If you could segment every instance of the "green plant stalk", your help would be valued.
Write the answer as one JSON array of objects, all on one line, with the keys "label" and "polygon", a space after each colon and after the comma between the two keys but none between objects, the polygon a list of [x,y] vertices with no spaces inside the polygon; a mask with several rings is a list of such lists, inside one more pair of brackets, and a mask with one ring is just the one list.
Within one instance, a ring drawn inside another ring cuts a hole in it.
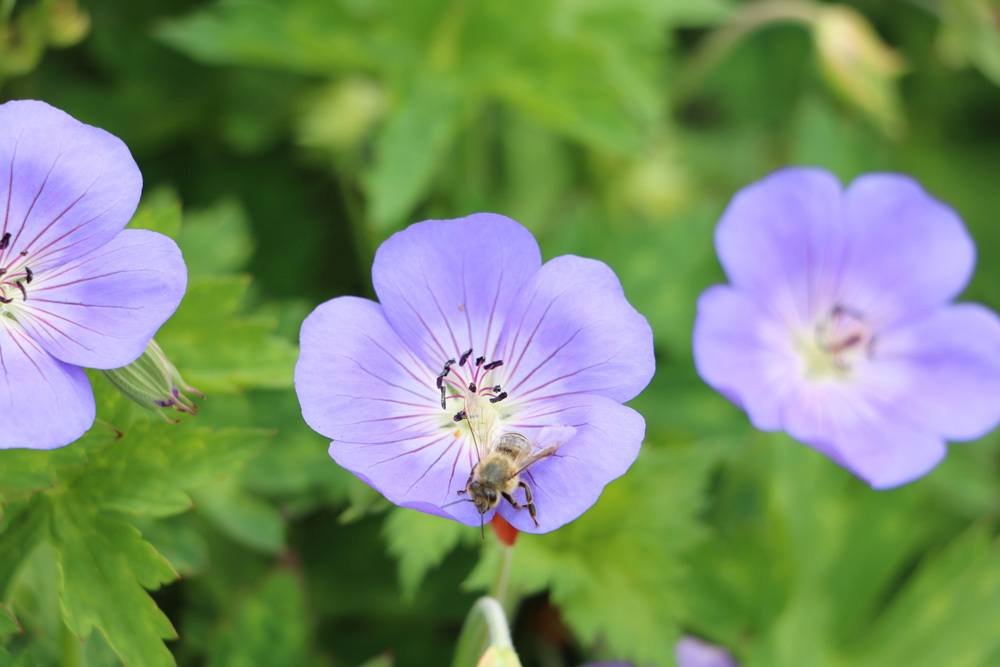
[{"label": "green plant stalk", "polygon": [[510,634],[507,624],[506,615],[512,611],[513,606],[507,600],[514,547],[501,545],[501,556],[496,578],[489,595],[479,599],[470,611],[465,621],[456,646],[452,667],[474,667],[488,646],[511,648]]}]

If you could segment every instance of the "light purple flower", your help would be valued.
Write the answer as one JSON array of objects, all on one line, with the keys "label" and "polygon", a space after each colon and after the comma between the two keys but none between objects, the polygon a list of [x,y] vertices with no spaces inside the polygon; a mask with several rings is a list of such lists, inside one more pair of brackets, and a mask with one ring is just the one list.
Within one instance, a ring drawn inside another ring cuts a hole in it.
[{"label": "light purple flower", "polygon": [[0,415],[0,448],[53,448],[68,444],[84,433],[94,421],[95,407],[91,388],[82,367],[108,369],[127,365],[142,353],[155,332],[177,307],[186,288],[186,269],[177,245],[166,236],[143,230],[124,230],[137,205],[142,185],[140,172],[124,143],[107,132],[84,124],[40,101],[15,101],[0,105]]},{"label": "light purple flower", "polygon": [[[675,646],[675,656],[677,667],[739,667],[739,664],[728,651],[721,647],[707,642],[692,636],[683,636]],[[623,662],[602,662],[598,663],[589,663],[581,667],[634,667],[633,663]]]},{"label": "light purple flower", "polygon": [[863,175],[844,189],[832,175],[818,169],[790,168],[778,172],[736,194],[716,229],[716,247],[731,285],[711,287],[700,297],[693,347],[698,371],[707,382],[744,409],[757,429],[783,430],[821,452],[877,488],[893,487],[922,476],[943,459],[946,440],[975,440],[992,430],[1000,419],[1000,319],[983,305],[949,303],[967,284],[974,266],[974,246],[956,212],[927,194],[912,178],[894,174]]},{"label": "light purple flower", "polygon": [[[484,450],[504,432],[523,433],[537,450],[558,445],[558,453],[533,465],[523,476],[534,493],[540,526],[536,528],[527,513],[501,501],[498,512],[519,530],[548,532],[579,516],[595,502],[606,484],[624,473],[636,457],[645,431],[642,416],[622,405],[645,387],[654,371],[652,333],[645,319],[628,304],[616,275],[600,261],[565,255],[542,264],[538,245],[528,230],[506,217],[480,213],[463,219],[422,221],[392,236],[378,249],[371,272],[379,303],[355,297],[340,297],[320,305],[303,323],[295,383],[305,419],[313,429],[332,439],[331,456],[394,503],[477,526],[484,517],[459,493]],[[524,503],[520,489],[514,497]]]},{"label": "light purple flower", "polygon": [[678,667],[738,667],[738,663],[727,650],[721,647],[704,641],[692,636],[685,636],[680,639],[675,647],[675,655]]}]

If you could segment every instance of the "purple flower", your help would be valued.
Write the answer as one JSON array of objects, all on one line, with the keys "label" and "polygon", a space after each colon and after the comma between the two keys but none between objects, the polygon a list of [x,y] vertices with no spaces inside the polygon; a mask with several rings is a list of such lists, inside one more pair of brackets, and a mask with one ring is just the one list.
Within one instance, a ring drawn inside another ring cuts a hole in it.
[{"label": "purple flower", "polygon": [[654,371],[652,333],[645,319],[628,304],[616,275],[602,262],[573,256],[560,256],[542,265],[538,245],[526,228],[500,215],[478,214],[461,219],[424,221],[392,236],[377,251],[372,272],[379,303],[354,297],[340,297],[320,305],[303,323],[295,381],[305,420],[315,430],[332,439],[330,456],[394,503],[473,525],[492,518],[494,510],[479,513],[466,492],[471,471],[505,433],[524,434],[535,454],[553,446],[555,453],[534,463],[520,475],[526,486],[515,490],[511,498],[524,505],[531,490],[539,524],[536,528],[529,514],[498,497],[498,511],[516,528],[530,532],[548,532],[578,517],[595,502],[606,484],[624,473],[636,457],[645,431],[642,416],[622,405],[645,387]]},{"label": "purple flower", "polygon": [[977,439],[992,430],[1000,418],[1000,322],[994,312],[976,304],[949,304],[971,278],[975,248],[958,216],[905,175],[871,174],[859,177],[844,190],[833,176],[818,169],[792,168],[778,172],[742,190],[733,199],[717,228],[715,246],[732,285],[711,287],[700,298],[694,334],[695,361],[703,379],[746,411],[755,427],[766,431],[783,430],[844,466],[876,488],[894,487],[922,476],[943,459],[946,441]]},{"label": "purple flower", "polygon": [[[675,646],[675,655],[677,667],[738,667],[739,663],[734,659],[730,653],[723,648],[692,636],[683,636]],[[602,662],[598,663],[589,663],[581,667],[634,667],[633,663],[623,662]]]},{"label": "purple flower", "polygon": [[685,636],[680,639],[675,647],[675,654],[678,667],[738,667],[738,663],[724,648],[709,643],[692,636]]},{"label": "purple flower", "polygon": [[177,245],[166,236],[143,230],[123,230],[137,206],[141,190],[141,175],[125,144],[107,132],[81,123],[47,104],[33,101],[15,101],[0,105],[0,377],[1,424],[0,448],[53,448],[68,444],[84,433],[94,421],[95,407],[91,388],[82,367],[108,369],[126,365],[141,355],[155,332],[177,307],[186,288],[186,269]]}]

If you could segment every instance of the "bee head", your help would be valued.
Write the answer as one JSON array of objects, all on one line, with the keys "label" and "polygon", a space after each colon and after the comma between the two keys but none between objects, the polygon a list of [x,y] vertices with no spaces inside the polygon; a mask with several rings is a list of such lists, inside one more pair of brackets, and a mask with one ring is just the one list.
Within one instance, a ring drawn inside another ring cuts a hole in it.
[{"label": "bee head", "polygon": [[478,481],[473,481],[469,487],[470,495],[479,513],[484,514],[497,506],[500,498],[499,493],[493,488]]}]

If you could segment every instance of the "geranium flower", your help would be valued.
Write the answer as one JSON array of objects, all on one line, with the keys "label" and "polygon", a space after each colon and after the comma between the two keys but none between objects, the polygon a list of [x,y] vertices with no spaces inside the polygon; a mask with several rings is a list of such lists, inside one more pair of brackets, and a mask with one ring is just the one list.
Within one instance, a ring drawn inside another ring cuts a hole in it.
[{"label": "geranium flower", "polygon": [[142,187],[141,175],[125,144],[107,132],[84,124],[40,101],[15,101],[0,105],[0,407],[0,448],[53,448],[68,444],[84,433],[95,420],[93,393],[82,367],[109,369],[126,365],[141,355],[155,332],[177,307],[186,289],[186,268],[176,243],[163,235],[143,230],[124,230],[137,205]]},{"label": "geranium flower", "polygon": [[548,532],[579,516],[595,502],[606,484],[624,473],[636,458],[644,433],[644,420],[623,404],[646,386],[654,371],[652,333],[645,319],[628,304],[616,275],[602,262],[573,256],[560,256],[542,265],[538,245],[528,230],[505,216],[478,213],[467,218],[420,222],[390,237],[377,251],[372,272],[379,303],[355,297],[338,297],[319,306],[303,323],[295,383],[305,419],[313,429],[331,439],[330,456],[394,503],[476,526],[494,515],[494,509],[481,514],[465,492],[472,470],[501,435],[523,434],[535,454],[553,446],[555,453],[534,463],[520,475],[525,484],[512,495],[519,506],[527,503],[530,490],[537,508],[537,527],[528,513],[499,498],[499,513],[516,528],[531,532]]},{"label": "geranium flower", "polygon": [[[726,649],[689,635],[684,635],[675,645],[674,651],[677,667],[739,667],[739,663],[735,659]],[[636,667],[631,662],[601,662],[599,663],[588,663],[580,667]]]},{"label": "geranium flower", "polygon": [[699,299],[693,349],[698,370],[704,380],[746,411],[755,427],[768,431],[783,430],[844,466],[876,488],[894,487],[924,475],[943,459],[947,440],[971,440],[989,433],[1000,419],[1000,322],[994,313],[981,305],[949,303],[967,284],[974,266],[974,246],[959,217],[950,208],[928,195],[913,179],[897,174],[870,174],[858,178],[844,190],[834,177],[819,169],[793,168],[778,172],[736,194],[715,232],[717,252],[731,284],[709,288]]}]

